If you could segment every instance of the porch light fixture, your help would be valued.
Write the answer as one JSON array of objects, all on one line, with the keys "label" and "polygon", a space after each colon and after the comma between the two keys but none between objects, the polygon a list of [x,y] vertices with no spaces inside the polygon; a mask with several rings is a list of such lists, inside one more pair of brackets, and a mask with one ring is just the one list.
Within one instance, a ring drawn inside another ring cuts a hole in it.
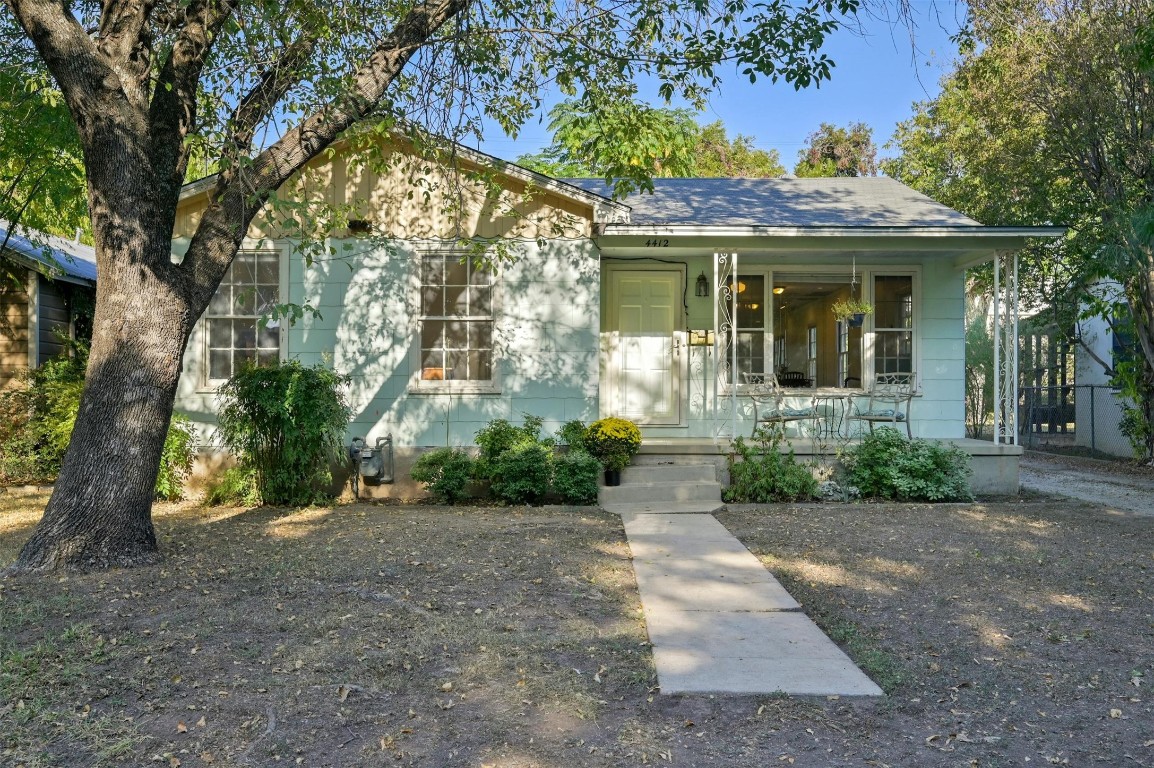
[{"label": "porch light fixture", "polygon": [[707,297],[710,295],[709,290],[709,282],[703,270],[696,281],[695,292],[695,297]]},{"label": "porch light fixture", "polygon": [[774,295],[782,295],[785,291],[785,286],[775,286],[772,291]]}]

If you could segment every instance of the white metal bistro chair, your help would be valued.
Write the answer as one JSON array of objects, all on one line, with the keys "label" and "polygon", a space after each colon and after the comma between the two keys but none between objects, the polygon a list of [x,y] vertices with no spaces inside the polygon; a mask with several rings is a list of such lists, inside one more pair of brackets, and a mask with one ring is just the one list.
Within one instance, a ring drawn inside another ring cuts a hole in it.
[{"label": "white metal bistro chair", "polygon": [[911,405],[916,392],[916,375],[910,372],[878,374],[873,384],[866,394],[867,400],[864,408],[858,407],[850,414],[849,419],[868,423],[872,433],[875,423],[889,424],[896,429],[899,423],[904,423],[908,437],[912,439],[911,416]]},{"label": "white metal bistro chair", "polygon": [[788,405],[786,401],[787,396],[773,372],[765,373],[743,373],[747,386],[745,393],[750,397],[754,407],[754,420],[751,436],[755,435],[758,427],[764,424],[778,424],[784,436],[787,423],[810,421],[813,428],[819,416],[814,398],[810,396],[808,405],[796,408]]}]

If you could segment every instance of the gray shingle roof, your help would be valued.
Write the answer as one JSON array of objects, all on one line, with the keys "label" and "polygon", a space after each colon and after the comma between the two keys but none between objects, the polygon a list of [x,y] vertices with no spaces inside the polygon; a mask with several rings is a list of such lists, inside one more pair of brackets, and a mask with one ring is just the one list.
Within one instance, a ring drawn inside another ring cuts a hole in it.
[{"label": "gray shingle roof", "polygon": [[[634,193],[622,201],[632,208],[631,225],[706,226],[728,227],[739,226],[792,227],[981,227],[979,223],[890,178],[884,177],[849,177],[845,178],[710,179],[654,179],[654,194]],[[568,183],[599,194],[608,194],[603,179],[563,179]]]},{"label": "gray shingle roof", "polygon": [[95,252],[93,247],[37,231],[11,227],[8,222],[0,220],[0,243],[4,243],[4,248],[24,258],[32,268],[51,277],[55,273],[62,273],[69,277],[95,285],[97,277]]}]

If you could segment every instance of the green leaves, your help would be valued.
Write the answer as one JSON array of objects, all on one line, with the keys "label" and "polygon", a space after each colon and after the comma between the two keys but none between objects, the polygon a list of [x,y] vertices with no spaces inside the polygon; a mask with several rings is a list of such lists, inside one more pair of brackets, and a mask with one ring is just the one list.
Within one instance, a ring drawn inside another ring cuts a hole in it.
[{"label": "green leaves", "polygon": [[264,504],[281,505],[307,504],[328,497],[329,463],[344,454],[343,438],[351,413],[342,391],[348,379],[320,365],[306,367],[294,360],[276,366],[243,368],[221,387],[218,393],[221,403],[218,418],[218,432],[224,445],[240,458],[242,466],[255,470],[260,497]]}]

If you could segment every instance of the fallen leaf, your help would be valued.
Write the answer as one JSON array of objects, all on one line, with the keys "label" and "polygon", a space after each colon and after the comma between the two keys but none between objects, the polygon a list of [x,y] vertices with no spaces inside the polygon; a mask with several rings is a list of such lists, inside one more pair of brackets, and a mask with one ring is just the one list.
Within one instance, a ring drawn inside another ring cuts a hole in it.
[{"label": "fallen leaf", "polygon": [[204,716],[203,716],[197,721],[196,726],[200,728],[204,728],[206,725],[206,720]]},{"label": "fallen leaf", "polygon": [[1122,709],[1112,708],[1109,713],[1110,718],[1117,719],[1122,717]]},{"label": "fallen leaf", "polygon": [[188,729],[186,725],[183,721],[178,721],[176,728],[178,733],[187,733]]}]

